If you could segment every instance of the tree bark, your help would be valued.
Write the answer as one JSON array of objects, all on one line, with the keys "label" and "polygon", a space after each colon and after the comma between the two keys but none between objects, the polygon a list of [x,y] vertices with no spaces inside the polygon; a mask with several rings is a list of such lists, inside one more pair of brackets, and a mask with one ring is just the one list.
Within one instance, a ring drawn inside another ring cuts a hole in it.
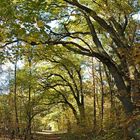
[{"label": "tree bark", "polygon": [[19,133],[19,122],[18,115],[17,102],[17,57],[16,55],[15,65],[14,76],[15,80],[14,89],[14,100],[15,114],[15,120],[16,126],[15,131],[15,135],[18,135]]},{"label": "tree bark", "polygon": [[84,104],[78,104],[78,107],[80,115],[79,117],[80,121],[80,125],[81,127],[85,127],[86,125],[86,120],[85,109]]},{"label": "tree bark", "polygon": [[102,71],[101,64],[99,61],[99,73],[100,77],[101,91],[101,130],[103,130],[103,126],[104,114],[104,93],[105,95],[104,90],[103,80]]},{"label": "tree bark", "polygon": [[32,123],[32,114],[31,99],[31,92],[32,88],[31,84],[32,70],[31,72],[32,64],[32,49],[30,53],[31,53],[31,56],[28,57],[29,69],[29,78],[28,93],[28,99],[27,114],[27,120],[28,118],[27,123],[26,130],[24,140],[30,140],[31,138],[31,129],[32,125],[31,127]]},{"label": "tree bark", "polygon": [[96,128],[96,89],[95,76],[95,72],[94,68],[95,70],[94,66],[94,62],[92,57],[92,80],[93,94],[93,123],[94,127],[93,125],[95,131]]}]

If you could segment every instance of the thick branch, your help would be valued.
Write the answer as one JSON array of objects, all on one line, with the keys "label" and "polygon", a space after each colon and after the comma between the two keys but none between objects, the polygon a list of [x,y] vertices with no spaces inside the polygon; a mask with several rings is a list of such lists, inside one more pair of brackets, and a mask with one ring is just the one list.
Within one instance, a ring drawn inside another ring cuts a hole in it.
[{"label": "thick branch", "polygon": [[79,8],[84,11],[88,14],[102,27],[109,33],[110,33],[111,36],[114,41],[118,47],[125,47],[124,43],[123,43],[119,37],[119,36],[113,27],[108,24],[103,18],[99,17],[95,11],[81,4],[77,1],[73,1],[65,0],[64,1],[70,4]]},{"label": "thick branch", "polygon": [[55,76],[56,76],[60,77],[63,81],[67,83],[67,87],[68,85],[75,99],[77,100],[77,97],[74,90],[72,86],[69,82],[69,81],[66,80],[63,76],[59,74],[54,73],[50,75]]},{"label": "thick branch", "polygon": [[69,106],[73,113],[77,121],[79,122],[79,120],[77,112],[73,105],[69,102],[63,93],[54,88],[54,90],[60,94],[63,98],[66,104]]},{"label": "thick branch", "polygon": [[107,55],[104,49],[103,48],[101,43],[97,35],[96,31],[92,22],[90,19],[91,18],[86,15],[85,16],[86,20],[90,30],[92,37],[93,41],[98,49],[99,51],[99,52],[103,53]]}]

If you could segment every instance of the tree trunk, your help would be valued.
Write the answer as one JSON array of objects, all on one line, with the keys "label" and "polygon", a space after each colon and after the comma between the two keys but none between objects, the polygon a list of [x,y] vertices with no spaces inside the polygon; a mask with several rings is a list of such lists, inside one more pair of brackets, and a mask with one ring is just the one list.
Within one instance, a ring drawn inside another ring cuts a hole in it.
[{"label": "tree trunk", "polygon": [[134,77],[135,79],[131,81],[131,91],[132,99],[134,103],[137,107],[139,107],[140,110],[140,74],[136,68],[134,72]]},{"label": "tree trunk", "polygon": [[124,81],[122,76],[118,69],[111,63],[106,63],[107,66],[114,79],[114,80],[119,92],[119,95],[117,96],[122,103],[124,107],[126,114],[132,114],[133,110],[134,110],[134,106],[131,100],[131,94],[129,90],[127,88]]},{"label": "tree trunk", "polygon": [[81,127],[85,127],[86,126],[86,122],[85,109],[84,104],[78,104],[78,107],[80,115],[79,117],[80,119],[80,125]]},{"label": "tree trunk", "polygon": [[16,60],[15,65],[14,76],[15,80],[14,89],[14,100],[15,114],[15,125],[16,123],[15,127],[16,125],[15,131],[15,135],[18,135],[19,133],[19,122],[18,115],[17,102],[17,56],[16,58],[15,62]]},{"label": "tree trunk", "polygon": [[24,140],[31,140],[31,119],[32,118],[28,119],[27,127],[26,128],[25,133]]},{"label": "tree trunk", "polygon": [[99,73],[100,77],[101,91],[101,130],[103,130],[103,126],[104,114],[104,93],[105,95],[104,90],[103,79],[102,72],[101,63],[99,63]]},{"label": "tree trunk", "polygon": [[[121,93],[117,96],[122,103],[125,110],[126,116],[126,118],[128,118],[132,116],[133,118],[134,114],[135,113],[136,113],[140,114],[140,106],[138,105],[140,105],[139,101],[140,103],[140,93],[139,95],[140,91],[140,82],[139,82],[140,80],[138,72],[135,76],[135,80],[131,82],[131,91],[126,87],[123,77],[119,71],[117,69],[112,63],[106,63],[107,66],[110,72],[114,78],[115,83],[118,89],[118,92]],[[130,123],[127,127],[128,132],[130,137],[134,138],[136,140],[140,140],[140,133],[136,132],[139,130],[140,126],[140,122],[139,120],[135,120],[137,121],[133,121],[131,124]],[[133,103],[132,101],[133,99]]]},{"label": "tree trunk", "polygon": [[30,111],[32,111],[31,107],[32,109],[31,104],[31,89],[32,91],[31,81],[32,71],[31,73],[32,62],[32,58],[31,55],[28,59],[29,67],[29,79],[30,77],[29,81],[29,85],[27,86],[29,86],[28,93],[28,99],[27,114],[27,120],[28,118],[27,123],[27,127],[26,128],[24,140],[30,140],[31,138],[31,125],[32,121],[31,123],[32,119],[32,115],[31,117],[32,112]]},{"label": "tree trunk", "polygon": [[95,77],[95,73],[94,69],[95,71],[93,59],[92,57],[92,80],[93,94],[93,123],[94,127],[93,125],[95,131],[96,128],[96,88]]},{"label": "tree trunk", "polygon": [[114,112],[115,106],[114,105],[113,92],[113,86],[114,84],[110,74],[108,72],[105,65],[104,64],[104,68],[107,80],[109,86],[110,98],[110,105],[111,103],[110,108],[110,119],[112,119],[112,115]]}]

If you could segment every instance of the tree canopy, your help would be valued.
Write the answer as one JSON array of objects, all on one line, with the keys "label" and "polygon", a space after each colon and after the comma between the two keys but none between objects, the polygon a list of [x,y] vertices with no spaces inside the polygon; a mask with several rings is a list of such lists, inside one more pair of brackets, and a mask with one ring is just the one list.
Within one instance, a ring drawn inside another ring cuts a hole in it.
[{"label": "tree canopy", "polygon": [[[22,115],[26,118],[25,124],[26,128],[25,135],[25,140],[31,134],[32,120],[37,120],[35,116],[39,116],[43,112],[51,112],[51,107],[59,104],[64,112],[66,112],[66,108],[70,109],[70,114],[77,123],[77,126],[81,129],[88,127],[89,119],[96,127],[100,127],[96,124],[97,115],[101,116],[101,130],[103,130],[104,124],[104,113],[107,108],[106,105],[110,97],[111,108],[118,110],[120,109],[115,106],[115,102],[121,105],[124,110],[126,120],[130,117],[139,116],[140,104],[140,48],[139,33],[140,31],[139,20],[134,20],[133,15],[138,14],[140,2],[137,0],[67,0],[33,0],[29,1],[25,0],[2,0],[0,4],[0,54],[1,56],[0,60],[2,65],[9,61],[14,64],[14,73],[10,82],[11,89],[7,96],[12,96],[14,104],[16,125],[15,123],[16,133],[19,133],[20,129],[19,124]],[[129,123],[127,124],[127,128],[130,137],[139,140],[140,136],[136,133],[140,124],[139,118],[133,123],[138,125],[134,126]],[[23,61],[24,66],[22,68],[18,68],[18,61]],[[93,99],[93,107],[87,104],[91,102],[90,95]],[[20,117],[19,113],[22,107],[25,111],[26,110]],[[20,104],[21,96],[24,101]],[[100,103],[98,102],[98,98],[101,98]],[[67,123],[69,123],[70,119],[67,119]],[[23,92],[23,96],[19,95]],[[92,112],[90,108],[94,108]],[[93,117],[91,119],[90,113]],[[101,104],[99,108],[97,106]],[[70,129],[70,124],[68,126]]]}]

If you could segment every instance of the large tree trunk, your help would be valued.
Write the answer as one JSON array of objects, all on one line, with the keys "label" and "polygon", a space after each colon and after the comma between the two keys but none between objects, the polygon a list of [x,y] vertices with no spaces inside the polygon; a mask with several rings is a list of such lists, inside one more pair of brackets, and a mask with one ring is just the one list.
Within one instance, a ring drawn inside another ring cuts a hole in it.
[{"label": "large tree trunk", "polygon": [[117,95],[117,96],[122,103],[124,107],[126,114],[132,114],[134,109],[134,106],[131,100],[131,94],[126,85],[125,84],[125,83],[121,74],[117,68],[112,63],[108,63],[106,64],[110,72],[114,78],[115,83],[118,89],[119,95]]},{"label": "large tree trunk", "polygon": [[134,76],[135,80],[132,80],[131,83],[131,91],[132,99],[136,107],[138,107],[140,110],[140,74],[137,69],[135,69],[134,74]]},{"label": "large tree trunk", "polygon": [[128,124],[128,127],[127,128],[130,136],[136,140],[140,140],[140,74],[136,69],[134,73],[135,80],[132,81],[131,86],[131,92],[132,98],[135,108],[134,107],[135,111],[134,109],[133,114],[131,118],[132,118]]},{"label": "large tree trunk", "polygon": [[[118,89],[119,95],[117,95],[117,96],[122,103],[123,106],[125,110],[127,121],[131,117],[133,118],[135,113],[140,114],[140,96],[140,82],[139,73],[137,72],[135,72],[135,80],[131,82],[131,87],[129,90],[125,84],[123,77],[119,71],[118,70],[116,66],[111,63],[106,63],[107,66],[110,72],[114,78],[115,83]],[[129,122],[132,122],[128,124],[126,130],[127,128],[128,135],[136,140],[140,140],[140,132],[138,132],[140,128],[140,118],[132,121]]]}]

